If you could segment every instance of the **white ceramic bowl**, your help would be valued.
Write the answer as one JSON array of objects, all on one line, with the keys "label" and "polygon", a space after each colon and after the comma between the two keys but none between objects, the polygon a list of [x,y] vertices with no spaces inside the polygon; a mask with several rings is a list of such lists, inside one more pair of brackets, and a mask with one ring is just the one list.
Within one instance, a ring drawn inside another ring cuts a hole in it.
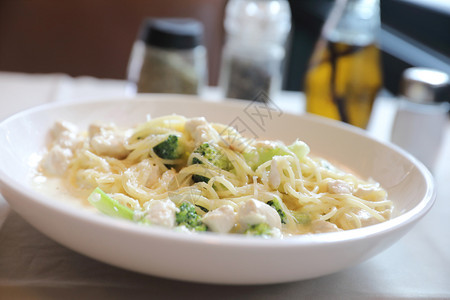
[{"label": "white ceramic bowl", "polygon": [[[270,109],[262,103],[238,102],[213,103],[202,102],[194,97],[169,96],[144,96],[133,99],[121,99],[69,104],[46,105],[22,112],[4,121],[0,126],[0,191],[13,208],[25,219],[43,233],[62,244],[76,251],[101,261],[130,270],[163,277],[198,282],[228,284],[260,284],[286,282],[316,277],[335,272],[364,261],[390,246],[408,231],[432,206],[435,196],[432,177],[425,167],[416,160],[396,147],[370,138],[361,130],[322,118],[307,115],[298,116],[282,113],[275,107]],[[200,234],[191,235],[155,227],[145,227],[94,213],[35,192],[29,179],[32,170],[34,153],[44,150],[48,130],[56,120],[68,120],[84,128],[94,120],[113,121],[121,125],[132,125],[144,121],[148,113],[154,116],[176,113],[190,117],[205,116],[208,120],[233,125],[253,137],[279,139],[290,143],[298,137],[309,144],[313,153],[356,171],[361,177],[377,179],[388,192],[395,205],[394,218],[384,223],[350,231],[300,236],[283,240],[273,239],[269,240],[232,235]]]}]

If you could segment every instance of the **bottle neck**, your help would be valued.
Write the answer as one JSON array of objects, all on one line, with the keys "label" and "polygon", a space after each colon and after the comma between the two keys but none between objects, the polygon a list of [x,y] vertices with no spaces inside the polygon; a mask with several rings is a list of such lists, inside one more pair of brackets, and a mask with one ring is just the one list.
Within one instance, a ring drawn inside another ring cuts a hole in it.
[{"label": "bottle neck", "polygon": [[376,42],[378,33],[380,26],[380,17],[379,0],[337,0],[324,27],[322,34],[329,40],[335,42],[341,42],[354,45],[367,45]]}]

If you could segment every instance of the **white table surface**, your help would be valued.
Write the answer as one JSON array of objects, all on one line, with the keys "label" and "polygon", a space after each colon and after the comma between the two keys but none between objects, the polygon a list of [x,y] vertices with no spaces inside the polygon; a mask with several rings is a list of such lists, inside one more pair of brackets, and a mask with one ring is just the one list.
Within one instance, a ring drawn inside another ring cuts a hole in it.
[{"label": "white table surface", "polygon": [[[36,230],[9,208],[0,195],[0,299],[133,299],[175,299],[179,298],[216,299],[428,299],[450,299],[450,134],[450,122],[448,122],[443,143],[434,174],[437,185],[437,200],[431,211],[404,237],[390,248],[373,258],[352,268],[320,278],[285,284],[258,286],[222,286],[197,284],[168,280],[127,271],[98,262],[74,252],[54,242]],[[73,78],[63,74],[28,74],[0,72],[0,120],[18,111],[44,103],[59,101],[76,101],[87,99],[130,96],[131,92],[126,82],[118,80],[102,80],[89,77]],[[388,140],[395,111],[395,102],[387,98],[379,98],[376,103],[368,133],[380,139]],[[302,113],[304,106],[304,100],[301,93],[285,92],[274,101],[283,109],[292,113]],[[220,101],[213,89],[207,97]]]}]

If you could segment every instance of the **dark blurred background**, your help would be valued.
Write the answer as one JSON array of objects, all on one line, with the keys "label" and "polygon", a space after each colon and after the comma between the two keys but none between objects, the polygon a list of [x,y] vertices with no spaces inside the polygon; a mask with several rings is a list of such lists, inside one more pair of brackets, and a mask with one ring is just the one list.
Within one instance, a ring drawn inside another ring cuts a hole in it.
[{"label": "dark blurred background", "polygon": [[74,76],[87,75],[103,78],[125,79],[128,61],[133,43],[136,38],[143,19],[147,17],[192,17],[202,21],[205,27],[205,39],[208,50],[211,83],[215,83],[218,73],[223,36],[223,19],[226,0],[59,0],[0,0],[0,71],[12,71],[36,73],[61,72]]},{"label": "dark blurred background", "polygon": [[[382,28],[380,33],[379,42],[382,54],[384,85],[386,91],[396,94],[399,86],[399,81],[404,69],[414,66],[434,68],[450,74],[450,0],[380,0],[380,8]],[[333,0],[290,0],[293,17],[293,32],[289,66],[288,72],[285,84],[285,89],[301,89],[307,63],[324,21],[334,2]]]},{"label": "dark blurred background", "polygon": [[[209,85],[216,85],[219,72],[221,50],[224,38],[223,21],[226,0],[90,0],[63,1],[57,0],[0,0],[0,71],[10,71],[34,73],[48,73],[61,72],[74,76],[87,75],[102,78],[125,79],[127,65],[132,46],[142,21],[146,17],[192,17],[202,21],[205,26],[205,43],[208,49],[209,61]],[[384,84],[387,91],[396,93],[401,73],[406,68],[412,66],[422,66],[436,68],[450,73],[450,0],[381,0],[382,31],[380,37],[384,74]],[[293,19],[293,30],[291,36],[284,88],[290,90],[302,90],[303,77],[308,61],[325,19],[333,3],[333,0],[290,0]]]}]

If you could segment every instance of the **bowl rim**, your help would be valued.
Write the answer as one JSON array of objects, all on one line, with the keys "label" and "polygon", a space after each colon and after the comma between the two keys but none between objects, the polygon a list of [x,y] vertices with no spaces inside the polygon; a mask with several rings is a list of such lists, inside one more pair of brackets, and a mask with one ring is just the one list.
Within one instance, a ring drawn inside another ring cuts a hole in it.
[{"label": "bowl rim", "polygon": [[[52,211],[88,224],[94,226],[99,226],[105,229],[111,229],[121,233],[138,235],[145,238],[153,238],[164,239],[176,242],[191,243],[224,247],[243,247],[258,248],[313,247],[325,244],[333,244],[379,236],[389,231],[393,231],[415,222],[424,216],[433,206],[436,196],[434,180],[429,170],[413,156],[394,144],[382,140],[372,136],[362,129],[346,124],[319,116],[308,114],[297,115],[284,112],[282,113],[293,117],[306,118],[310,121],[338,128],[368,139],[387,147],[409,160],[418,170],[422,176],[427,187],[425,195],[419,203],[409,210],[385,222],[357,229],[327,233],[298,235],[279,239],[272,238],[266,239],[242,235],[220,234],[207,232],[189,234],[155,226],[143,226],[129,221],[113,218],[85,210],[73,210],[73,204],[55,201],[52,197],[35,192],[31,187],[20,188],[21,183],[10,176],[4,170],[0,168],[0,191],[7,188],[15,192],[17,198],[24,198]],[[151,94],[145,94],[134,97],[123,97],[64,102],[53,102],[33,107],[17,113],[7,118],[0,123],[0,132],[9,123],[29,115],[52,109],[82,106],[100,102],[119,103],[138,100],[147,102],[170,101],[199,101],[199,96],[174,95],[170,94],[159,95]],[[206,101],[213,106],[241,106],[249,102],[233,99],[225,101]]]}]

